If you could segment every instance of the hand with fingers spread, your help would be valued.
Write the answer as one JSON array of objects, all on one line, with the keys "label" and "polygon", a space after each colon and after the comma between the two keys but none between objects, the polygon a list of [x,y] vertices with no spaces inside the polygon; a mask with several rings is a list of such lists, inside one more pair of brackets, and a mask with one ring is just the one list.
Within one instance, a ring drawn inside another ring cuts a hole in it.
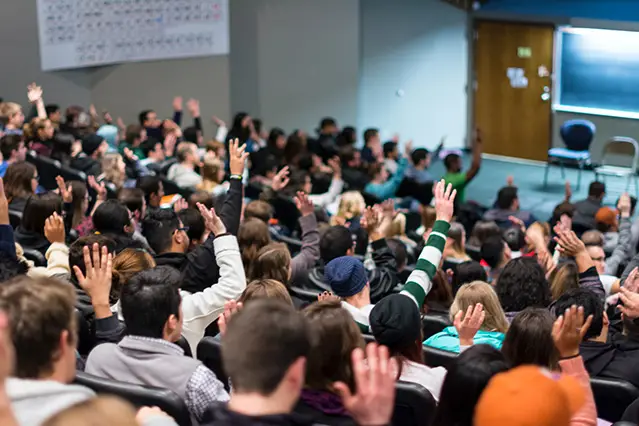
[{"label": "hand with fingers spread", "polygon": [[55,212],[45,220],[44,230],[44,234],[47,239],[51,244],[56,243],[65,244],[65,228],[63,218]]},{"label": "hand with fingers spread", "polygon": [[630,290],[624,286],[625,287],[621,287],[619,295],[622,305],[618,305],[618,309],[622,312],[623,315],[631,319],[639,318],[639,293]]},{"label": "hand with fingers spread", "polygon": [[628,218],[630,217],[631,209],[631,201],[630,196],[626,193],[624,193],[620,196],[619,201],[617,207],[619,211],[622,218]]},{"label": "hand with fingers spread", "polygon": [[333,178],[336,179],[341,179],[342,173],[341,167],[341,163],[339,157],[334,157],[328,160],[328,164],[331,169],[333,173]]},{"label": "hand with fingers spread", "polygon": [[175,96],[172,103],[173,109],[175,111],[182,111],[183,107],[183,98],[180,96]]},{"label": "hand with fingers spread", "polygon": [[111,316],[109,298],[112,282],[112,254],[108,252],[108,248],[105,246],[100,247],[96,242],[93,247],[85,246],[83,250],[85,269],[85,273],[77,266],[73,267],[78,283],[83,290],[89,295],[96,314],[96,318],[105,318]]},{"label": "hand with fingers spread", "polygon": [[96,108],[94,104],[91,104],[89,107],[89,114],[92,118],[97,119],[98,117],[97,109]]},{"label": "hand with fingers spread", "polygon": [[563,254],[573,257],[585,252],[587,255],[585,244],[576,235],[572,230],[566,229],[560,222],[553,228],[557,236],[554,238],[558,245],[557,249]]},{"label": "hand with fingers spread", "polygon": [[271,187],[273,191],[277,192],[285,188],[288,184],[290,180],[289,177],[289,167],[285,166],[274,176],[271,183]]},{"label": "hand with fingers spread", "polygon": [[120,117],[118,117],[116,123],[117,127],[121,130],[119,131],[125,131],[126,129],[126,125],[122,118]]},{"label": "hand with fingers spread", "polygon": [[163,145],[167,156],[172,156],[174,152],[177,142],[178,137],[177,136],[174,132],[170,132],[166,134]]},{"label": "hand with fingers spread", "polygon": [[575,305],[567,309],[562,315],[558,317],[553,326],[552,333],[553,340],[559,353],[562,358],[567,358],[574,357],[579,355],[579,347],[583,339],[593,320],[593,316],[591,315],[584,319],[584,308]]},{"label": "hand with fingers spread", "polygon": [[216,237],[223,234],[227,232],[226,228],[223,222],[216,213],[212,207],[209,211],[202,203],[197,203],[197,207],[199,210],[204,220],[206,229]]},{"label": "hand with fingers spread", "polygon": [[224,310],[222,314],[218,318],[218,325],[220,334],[223,338],[226,333],[227,327],[230,320],[232,316],[241,310],[243,304],[234,300],[231,300],[224,303]]},{"label": "hand with fingers spread", "polygon": [[364,211],[360,220],[360,226],[364,228],[368,233],[370,235],[376,232],[380,224],[382,218],[381,215],[381,211],[372,207],[367,207]]},{"label": "hand with fingers spread", "polygon": [[469,346],[473,345],[475,336],[483,324],[485,317],[485,312],[481,303],[476,303],[478,304],[469,306],[464,314],[463,310],[458,311],[454,318],[454,325],[458,333],[461,346]]},{"label": "hand with fingers spread", "polygon": [[0,224],[5,225],[9,225],[10,223],[8,204],[8,199],[7,199],[4,187],[3,179],[0,177]]},{"label": "hand with fingers spread", "polygon": [[73,199],[72,189],[71,184],[67,185],[63,177],[58,175],[55,179],[58,187],[59,193],[62,198],[64,203],[72,203]]},{"label": "hand with fingers spread", "polygon": [[404,148],[405,150],[405,154],[406,158],[410,159],[411,162],[412,160],[412,158],[411,158],[413,150],[413,142],[414,141],[411,140],[407,141]]},{"label": "hand with fingers spread", "polygon": [[11,337],[9,319],[6,313],[0,311],[0,388],[4,389],[5,380],[10,377],[13,373],[15,362],[15,352],[13,343]]},{"label": "hand with fingers spread", "polygon": [[87,182],[92,189],[96,191],[97,195],[97,200],[100,201],[105,201],[107,197],[107,193],[106,188],[104,182],[100,182],[99,185],[94,176],[88,176]]},{"label": "hand with fingers spread", "polygon": [[133,162],[137,162],[139,159],[130,148],[126,147],[123,149],[124,155],[129,161]]},{"label": "hand with fingers spread", "polygon": [[245,153],[246,145],[244,144],[240,146],[239,139],[230,140],[229,145],[229,166],[231,175],[243,176],[246,161],[250,154],[246,152]]},{"label": "hand with fingers spread", "polygon": [[219,127],[226,127],[226,123],[222,120],[216,116],[212,116],[211,120]]},{"label": "hand with fingers spread", "polygon": [[525,234],[526,230],[526,229],[524,221],[519,218],[515,216],[511,215],[512,216],[508,216],[508,220],[513,224],[513,226],[520,228]]},{"label": "hand with fingers spread", "polygon": [[179,213],[179,212],[188,208],[188,205],[187,200],[181,197],[175,201],[173,205],[173,209],[175,213]]},{"label": "hand with fingers spread", "polygon": [[365,426],[386,425],[390,422],[394,408],[395,394],[395,383],[398,369],[396,360],[390,356],[387,347],[379,346],[375,343],[369,343],[366,348],[366,359],[364,359],[364,351],[358,347],[352,353],[352,368],[356,390],[355,394],[351,393],[349,386],[342,382],[333,383],[333,388],[340,396],[344,406],[358,425]]},{"label": "hand with fingers spread", "polygon": [[639,267],[635,267],[626,278],[624,282],[623,287],[632,292],[639,292]]},{"label": "hand with fingers spread", "polygon": [[454,202],[457,191],[453,189],[451,184],[446,185],[445,181],[443,179],[436,183],[434,192],[436,216],[436,220],[440,220],[450,222],[452,219],[454,212]]},{"label": "hand with fingers spread", "polygon": [[200,104],[199,100],[191,98],[187,102],[187,107],[191,115],[191,116],[195,118],[200,117]]},{"label": "hand with fingers spread", "polygon": [[28,91],[27,94],[29,102],[33,104],[37,102],[42,100],[43,92],[42,87],[38,86],[35,82],[30,84],[27,87]]},{"label": "hand with fingers spread", "polygon": [[325,291],[324,292],[319,294],[318,296],[318,300],[319,302],[326,301],[335,301],[339,302],[340,298],[332,293],[333,292]]},{"label": "hand with fingers spread", "polygon": [[294,199],[295,204],[301,215],[302,216],[306,216],[315,213],[315,207],[312,202],[309,198],[307,194],[302,191],[298,191]]}]

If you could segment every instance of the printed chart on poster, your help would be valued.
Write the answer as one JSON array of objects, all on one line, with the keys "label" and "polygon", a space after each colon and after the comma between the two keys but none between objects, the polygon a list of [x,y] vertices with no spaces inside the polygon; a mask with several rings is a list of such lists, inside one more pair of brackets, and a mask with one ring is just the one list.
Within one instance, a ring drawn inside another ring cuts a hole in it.
[{"label": "printed chart on poster", "polygon": [[229,54],[229,0],[37,0],[41,66],[43,71],[87,67],[126,62]]}]

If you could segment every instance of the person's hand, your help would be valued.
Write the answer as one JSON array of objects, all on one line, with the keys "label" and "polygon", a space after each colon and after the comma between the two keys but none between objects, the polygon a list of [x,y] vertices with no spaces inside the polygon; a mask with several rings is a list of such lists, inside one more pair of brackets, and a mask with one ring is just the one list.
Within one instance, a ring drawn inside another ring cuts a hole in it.
[{"label": "person's hand", "polygon": [[97,195],[97,200],[100,201],[105,201],[107,198],[107,191],[104,182],[98,183],[93,175],[89,175],[87,181],[90,187],[96,191]]},{"label": "person's hand", "polygon": [[230,140],[229,145],[229,166],[231,175],[243,175],[246,162],[246,160],[249,156],[249,153],[245,152],[246,146],[245,144],[240,145],[239,139]]},{"label": "person's hand", "polygon": [[170,416],[157,406],[152,407],[141,407],[138,411],[135,419],[138,425],[143,426],[150,418],[155,417],[167,417],[171,418]]},{"label": "person's hand", "polygon": [[64,203],[70,203],[73,201],[72,186],[66,184],[64,178],[58,175],[55,179],[57,184],[59,193],[62,198]]},{"label": "person's hand", "polygon": [[120,131],[125,131],[126,129],[126,125],[121,117],[118,117],[116,121],[116,124]]},{"label": "person's hand", "polygon": [[619,211],[622,218],[626,218],[630,217],[631,209],[631,201],[630,196],[626,193],[624,193],[620,196],[619,201],[617,207]]},{"label": "person's hand", "polygon": [[9,319],[6,313],[0,311],[0,385],[4,390],[4,384],[7,378],[11,376],[13,373],[15,362],[15,352],[13,343],[11,337]]},{"label": "person's hand", "polygon": [[328,165],[331,169],[333,173],[333,178],[336,179],[341,179],[342,174],[341,163],[339,157],[336,156],[328,160]]},{"label": "person's hand", "polygon": [[332,293],[333,292],[325,291],[318,295],[318,300],[319,302],[326,301],[335,301],[339,302],[340,298]]},{"label": "person's hand", "polygon": [[408,159],[411,159],[411,155],[413,151],[413,142],[414,141],[410,140],[406,142],[405,147],[405,154]]},{"label": "person's hand", "polygon": [[199,210],[204,220],[206,229],[215,236],[218,236],[227,232],[226,228],[223,222],[216,213],[212,207],[209,211],[202,203],[197,203],[197,207]]},{"label": "person's hand", "polygon": [[367,207],[364,211],[360,219],[360,226],[368,232],[369,236],[377,232],[377,230],[381,222],[382,218],[381,210],[373,207]]},{"label": "person's hand", "polygon": [[389,356],[388,349],[384,346],[379,346],[375,343],[369,343],[366,348],[366,361],[364,357],[364,351],[357,347],[352,353],[352,369],[357,393],[352,394],[348,385],[343,382],[337,382],[333,384],[334,390],[340,395],[343,405],[359,426],[369,426],[389,424],[394,409],[395,391],[395,383],[398,369],[396,360]]},{"label": "person's hand", "polygon": [[454,325],[458,333],[461,346],[471,346],[474,342],[474,337],[483,324],[485,317],[485,312],[481,303],[476,303],[478,304],[469,306],[465,313],[462,310],[458,311],[454,318]]},{"label": "person's hand", "polygon": [[98,116],[97,110],[94,104],[91,104],[89,107],[89,114],[92,118],[96,119]]},{"label": "person's hand", "polygon": [[302,191],[298,191],[296,195],[293,199],[297,208],[302,216],[306,216],[315,213],[315,207],[312,202],[309,198],[307,194]]},{"label": "person's hand", "polygon": [[552,329],[552,336],[556,347],[561,357],[566,358],[574,357],[579,355],[579,346],[583,339],[593,320],[592,314],[584,322],[584,308],[574,305],[565,311],[563,315],[559,316],[555,322]]},{"label": "person's hand", "polygon": [[44,234],[47,239],[51,244],[56,243],[65,244],[65,228],[63,218],[55,212],[45,220],[44,230]]},{"label": "person's hand", "polygon": [[183,98],[180,96],[175,96],[172,103],[173,109],[175,111],[182,111],[183,107]]},{"label": "person's hand", "polygon": [[212,116],[211,119],[218,127],[226,127],[226,123],[222,120],[216,116]]},{"label": "person's hand", "polygon": [[526,230],[525,223],[519,218],[515,216],[511,215],[512,216],[508,216],[508,220],[513,224],[513,226],[520,228],[525,234]]},{"label": "person's hand", "polygon": [[129,161],[133,162],[137,162],[139,159],[133,152],[130,148],[126,147],[123,149],[124,155]]},{"label": "person's hand", "polygon": [[73,158],[80,154],[82,151],[82,143],[80,140],[76,140],[72,143],[71,150],[71,155]]},{"label": "person's hand", "polygon": [[543,249],[536,252],[537,256],[537,261],[544,271],[547,279],[549,278],[551,273],[556,267],[555,261],[549,251],[544,247]]},{"label": "person's hand", "polygon": [[454,202],[457,191],[452,189],[451,183],[447,187],[445,181],[442,179],[435,185],[434,196],[435,200],[436,220],[440,220],[450,222],[454,213]]},{"label": "person's hand", "polygon": [[635,267],[630,273],[626,279],[625,279],[623,287],[630,291],[634,292],[638,292],[639,290],[639,268]]},{"label": "person's hand", "polygon": [[566,181],[565,184],[564,192],[565,198],[563,199],[567,202],[569,202],[572,196],[572,190],[571,186],[570,181]]},{"label": "person's hand", "polygon": [[222,314],[218,318],[218,326],[221,336],[223,337],[225,336],[228,324],[232,316],[241,310],[243,306],[242,302],[237,302],[234,300],[230,300],[224,303],[224,310]]},{"label": "person's hand", "polygon": [[514,185],[514,177],[512,175],[508,175],[506,181],[506,185],[509,187],[513,187]]},{"label": "person's hand", "polygon": [[165,154],[169,157],[173,155],[178,138],[175,132],[168,132],[165,137],[163,145],[165,150]]},{"label": "person's hand", "polygon": [[28,92],[27,90],[27,95],[29,102],[33,104],[37,102],[42,100],[43,92],[42,87],[38,86],[35,82],[30,84],[27,86]]},{"label": "person's hand", "polygon": [[586,252],[585,244],[578,238],[574,232],[565,228],[559,223],[553,228],[557,236],[553,239],[558,243],[557,249],[563,254],[567,256],[575,257],[579,254]]},{"label": "person's hand", "polygon": [[103,119],[105,123],[110,125],[113,123],[113,119],[111,115],[107,110],[103,110],[102,113]]},{"label": "person's hand", "polygon": [[618,308],[626,318],[634,319],[639,318],[639,294],[625,287],[625,284],[620,290],[619,296],[623,304],[618,306]]},{"label": "person's hand", "polygon": [[83,251],[84,261],[86,272],[86,277],[76,264],[73,268],[80,286],[91,298],[93,305],[105,306],[109,306],[109,296],[112,283],[112,254],[108,253],[108,249],[106,245],[100,250],[99,244],[96,242],[90,250],[89,246],[84,246]]},{"label": "person's hand", "polygon": [[473,137],[473,141],[475,145],[481,145],[482,143],[482,133],[481,129],[475,127]]},{"label": "person's hand", "polygon": [[200,104],[199,100],[191,98],[187,102],[187,107],[192,117],[196,118],[200,117]]},{"label": "person's hand", "polygon": [[0,178],[0,224],[5,225],[9,225],[10,223],[9,215],[8,202],[4,188],[3,180],[4,179]]},{"label": "person's hand", "polygon": [[271,187],[273,191],[277,192],[285,188],[288,184],[290,180],[288,176],[289,176],[289,167],[285,166],[274,176],[271,183]]},{"label": "person's hand", "polygon": [[183,197],[179,197],[173,204],[173,209],[175,213],[179,213],[179,212],[188,208],[188,202]]}]

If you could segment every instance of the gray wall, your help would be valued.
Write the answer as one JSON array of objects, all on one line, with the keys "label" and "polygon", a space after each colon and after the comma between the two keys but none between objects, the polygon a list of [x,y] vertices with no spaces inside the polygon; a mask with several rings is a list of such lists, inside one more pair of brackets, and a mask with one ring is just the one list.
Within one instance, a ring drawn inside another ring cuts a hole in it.
[{"label": "gray wall", "polygon": [[[467,97],[468,65],[467,16],[465,12],[439,0],[362,0],[361,5],[362,53],[358,126],[360,131],[369,126],[381,127],[383,137],[398,131],[402,140],[413,139],[416,146],[435,147],[442,136],[447,135],[447,147],[464,147],[467,133]],[[398,96],[398,90],[403,91],[403,96]]]}]

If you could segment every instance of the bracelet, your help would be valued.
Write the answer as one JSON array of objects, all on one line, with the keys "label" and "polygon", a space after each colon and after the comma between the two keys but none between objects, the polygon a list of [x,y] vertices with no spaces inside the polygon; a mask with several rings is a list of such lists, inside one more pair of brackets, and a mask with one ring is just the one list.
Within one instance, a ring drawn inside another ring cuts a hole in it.
[{"label": "bracelet", "polygon": [[231,175],[230,175],[229,179],[242,180],[243,178],[243,176],[239,174],[233,174]]},{"label": "bracelet", "polygon": [[560,359],[561,361],[566,360],[567,360],[579,357],[580,356],[579,352],[578,354],[566,357],[561,357]]}]

